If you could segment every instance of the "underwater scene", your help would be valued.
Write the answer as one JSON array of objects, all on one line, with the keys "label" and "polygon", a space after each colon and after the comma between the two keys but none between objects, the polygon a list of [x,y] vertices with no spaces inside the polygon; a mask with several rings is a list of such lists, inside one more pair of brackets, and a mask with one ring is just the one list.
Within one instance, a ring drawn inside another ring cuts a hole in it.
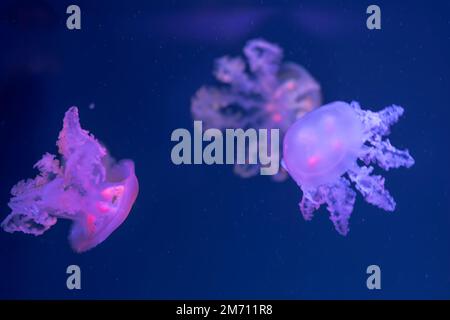
[{"label": "underwater scene", "polygon": [[0,2],[0,274],[0,300],[118,299],[123,300],[183,300],[270,299],[274,300],[373,299],[450,299],[450,2],[446,1],[229,1],[107,1],[5,0]]}]

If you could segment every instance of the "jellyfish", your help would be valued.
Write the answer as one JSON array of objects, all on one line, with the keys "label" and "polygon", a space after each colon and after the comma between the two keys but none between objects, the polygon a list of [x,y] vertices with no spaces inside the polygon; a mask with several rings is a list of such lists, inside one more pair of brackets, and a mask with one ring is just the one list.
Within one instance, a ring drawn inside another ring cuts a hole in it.
[{"label": "jellyfish", "polygon": [[39,174],[36,178],[21,181],[12,188],[12,197],[8,205],[12,211],[4,220],[1,225],[4,230],[11,233],[18,231],[37,236],[41,235],[56,223],[58,218],[73,220],[69,237],[69,241],[74,251],[83,252],[92,248],[102,242],[116,229],[122,224],[127,217],[137,197],[138,191],[138,181],[135,175],[134,164],[131,160],[123,160],[116,163],[109,155],[105,147],[98,142],[93,135],[80,127],[78,111],[77,107],[71,107],[65,114],[63,125],[57,143],[60,159],[54,155],[47,153],[33,166],[39,170]]},{"label": "jellyfish", "polygon": [[367,202],[387,211],[394,211],[396,204],[395,200],[384,187],[385,180],[382,176],[372,174],[375,164],[385,170],[401,167],[410,167],[414,164],[414,160],[410,155],[408,150],[400,150],[391,145],[389,139],[385,138],[390,132],[390,126],[397,122],[404,111],[402,107],[395,105],[389,106],[378,112],[363,110],[357,102],[348,103],[337,101],[318,108],[295,122],[286,133],[283,143],[283,157],[282,164],[304,193],[300,205],[300,210],[305,220],[311,220],[314,213],[322,204],[326,204],[335,228],[339,234],[346,235],[349,230],[349,219],[353,210],[356,194],[352,187],[359,191]]},{"label": "jellyfish", "polygon": [[[250,128],[261,129],[279,129],[281,138],[292,123],[305,114],[321,105],[321,91],[320,86],[307,70],[295,63],[283,62],[283,53],[281,48],[276,45],[261,39],[249,40],[244,49],[244,54],[248,62],[248,65],[242,57],[223,57],[216,60],[214,75],[219,82],[223,83],[224,87],[203,87],[198,90],[192,100],[191,109],[194,120],[202,120],[204,130],[209,128],[226,129],[246,129]],[[234,169],[235,173],[242,177],[250,177],[256,175],[260,168],[258,164],[236,164]],[[246,151],[248,158],[255,156],[248,153],[258,149],[254,146],[247,146]],[[283,169],[274,178],[281,181],[287,176]]]}]

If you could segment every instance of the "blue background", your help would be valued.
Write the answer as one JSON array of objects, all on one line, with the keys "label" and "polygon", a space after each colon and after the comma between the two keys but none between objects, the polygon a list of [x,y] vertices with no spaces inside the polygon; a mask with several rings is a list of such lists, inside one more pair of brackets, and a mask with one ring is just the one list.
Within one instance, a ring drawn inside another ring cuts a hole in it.
[{"label": "blue background", "polygon": [[[177,299],[242,298],[337,299],[450,298],[449,124],[450,78],[450,6],[448,1],[376,1],[382,12],[382,31],[369,31],[366,27],[366,8],[373,1],[199,1],[190,3],[171,1],[159,5],[148,1],[75,1],[82,10],[82,31],[70,31],[65,28],[66,7],[74,1],[0,1],[0,210],[2,220],[8,213],[9,190],[18,180],[36,175],[32,167],[45,151],[56,153],[55,144],[65,110],[73,104],[80,108],[82,126],[95,134],[117,159],[134,159],[140,184],[140,193],[128,220],[101,245],[83,254],[72,253],[67,241],[70,222],[62,220],[41,237],[0,232],[0,298],[70,298]],[[396,212],[387,213],[366,203],[358,196],[347,237],[338,236],[323,207],[311,222],[305,222],[298,211],[301,192],[292,180],[277,184],[267,177],[243,179],[234,175],[230,166],[174,166],[170,160],[170,133],[176,128],[191,128],[190,99],[199,86],[215,83],[212,75],[213,59],[225,54],[239,55],[246,41],[260,36],[285,48],[285,59],[303,64],[321,84],[325,103],[336,100],[357,101],[373,111],[394,103],[405,107],[406,113],[394,127],[390,139],[395,146],[409,149],[416,161],[415,167],[385,172],[386,184],[398,203]],[[372,264],[380,265],[382,273],[382,291],[369,291],[366,287],[366,267]],[[78,264],[82,271],[82,291],[66,290],[66,266]]]}]

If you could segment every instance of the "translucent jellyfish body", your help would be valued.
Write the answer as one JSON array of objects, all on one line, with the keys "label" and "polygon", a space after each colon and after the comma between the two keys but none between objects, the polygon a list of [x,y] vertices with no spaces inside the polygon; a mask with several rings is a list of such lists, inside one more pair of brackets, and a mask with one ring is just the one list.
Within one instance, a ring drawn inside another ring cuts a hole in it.
[{"label": "translucent jellyfish body", "polygon": [[[203,128],[232,129],[240,128],[244,129],[253,128],[280,129],[281,138],[292,123],[305,114],[321,105],[321,92],[319,84],[302,66],[287,62],[282,62],[283,56],[282,49],[276,45],[261,39],[256,39],[248,42],[243,50],[248,62],[248,66],[243,58],[238,57],[232,58],[227,56],[217,59],[214,73],[217,80],[223,83],[225,87],[201,87],[192,99],[191,109],[194,120],[203,120]],[[235,172],[242,177],[249,177],[259,173],[259,166],[251,164],[245,165],[235,164]],[[276,178],[282,179],[286,172],[282,170]],[[247,151],[258,149],[253,146],[249,146]]]},{"label": "translucent jellyfish body", "polygon": [[[393,211],[396,205],[395,201],[384,187],[384,177],[377,175],[372,175],[373,167],[369,164],[377,164],[385,170],[402,166],[409,167],[415,163],[407,150],[399,150],[392,146],[388,139],[382,139],[389,134],[390,126],[396,122],[403,113],[403,108],[394,105],[377,112],[362,110],[358,103],[333,102],[317,109],[301,118],[291,126],[284,137],[283,146],[283,165],[290,175],[297,183],[303,192],[303,197],[300,203],[300,209],[305,219],[310,220],[315,212],[322,204],[326,204],[332,221],[337,231],[344,236],[349,232],[349,219],[352,212],[356,196],[351,184],[362,194],[366,201],[388,211]],[[358,164],[358,160],[362,161],[362,165]]]},{"label": "translucent jellyfish body", "polygon": [[22,181],[15,185],[11,192],[13,196],[8,204],[12,211],[0,225],[7,232],[19,231],[37,236],[42,234],[57,222],[58,218],[69,219],[73,221],[69,237],[70,244],[75,251],[82,252],[91,249],[106,239],[127,217],[138,194],[138,182],[134,170],[134,163],[130,160],[125,160],[115,163],[109,156],[106,149],[87,131],[80,127],[77,107],[72,107],[65,114],[63,128],[59,135],[57,144],[61,157],[61,161],[48,153],[34,166],[41,172],[36,178]]}]

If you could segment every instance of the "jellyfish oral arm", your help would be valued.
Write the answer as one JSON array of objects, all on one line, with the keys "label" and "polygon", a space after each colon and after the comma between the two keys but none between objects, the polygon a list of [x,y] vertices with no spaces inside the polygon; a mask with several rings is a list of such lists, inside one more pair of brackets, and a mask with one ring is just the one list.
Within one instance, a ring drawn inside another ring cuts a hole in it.
[{"label": "jellyfish oral arm", "polygon": [[356,197],[356,193],[351,189],[349,181],[343,177],[333,183],[310,189],[302,188],[303,194],[302,200],[299,204],[300,210],[305,220],[310,220],[314,217],[314,212],[319,209],[322,204],[326,204],[330,215],[330,219],[333,223],[337,232],[342,235],[346,235],[349,230],[349,219],[352,212]]}]

